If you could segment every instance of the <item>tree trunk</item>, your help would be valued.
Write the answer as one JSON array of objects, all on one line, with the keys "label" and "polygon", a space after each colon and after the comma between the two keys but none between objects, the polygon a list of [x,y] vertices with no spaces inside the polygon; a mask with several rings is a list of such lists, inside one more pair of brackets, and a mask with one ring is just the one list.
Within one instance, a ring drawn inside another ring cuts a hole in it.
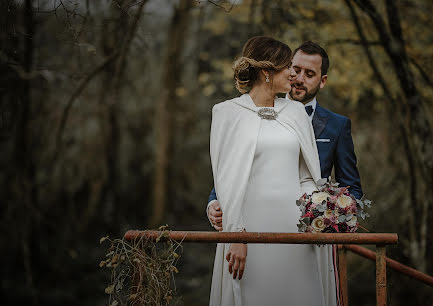
[{"label": "tree trunk", "polygon": [[33,69],[33,61],[35,30],[34,14],[31,0],[26,0],[24,4],[22,18],[24,25],[25,32],[24,36],[24,46],[22,62],[24,73],[21,80],[22,88],[21,100],[15,142],[13,160],[14,158],[15,179],[12,183],[14,188],[13,195],[14,202],[20,204],[22,219],[19,229],[22,261],[24,267],[26,286],[33,292],[32,296],[34,305],[39,305],[34,283],[31,241],[33,217],[33,213],[34,209],[37,205],[37,199],[36,188],[34,180],[35,176],[35,168],[32,157],[30,148],[32,143],[29,133],[30,129],[29,124],[30,120],[31,102],[32,104],[31,96],[32,82],[31,77]]},{"label": "tree trunk", "polygon": [[[102,38],[102,48],[106,58],[113,58],[104,67],[104,72],[101,82],[101,93],[99,98],[100,112],[100,120],[106,155],[105,158],[105,167],[107,175],[104,179],[103,188],[96,188],[95,191],[102,194],[90,196],[100,200],[99,204],[106,203],[105,210],[109,219],[117,213],[121,200],[119,188],[120,182],[119,159],[120,161],[119,149],[121,138],[121,133],[119,123],[121,92],[127,65],[127,57],[131,43],[136,33],[142,14],[143,9],[148,0],[140,1],[134,17],[126,10],[133,5],[134,1],[118,1],[112,4],[111,9],[112,14],[106,20],[107,25]],[[82,230],[84,230],[89,220],[97,210],[94,202],[85,213],[86,218],[83,222]]]},{"label": "tree trunk", "polygon": [[[427,117],[425,109],[425,102],[416,85],[416,81],[410,67],[404,39],[398,10],[395,1],[386,0],[386,6],[388,29],[386,23],[373,4],[368,0],[353,0],[357,5],[370,19],[380,38],[380,42],[392,64],[396,77],[400,84],[403,93],[398,99],[391,97],[384,78],[378,69],[369,50],[368,44],[353,7],[351,0],[346,0],[366,54],[369,59],[369,63],[391,103],[390,110],[395,109],[391,114],[397,114],[397,117],[408,163],[410,188],[409,193],[410,201],[408,207],[407,220],[409,233],[408,246],[412,263],[421,271],[427,271],[427,240],[433,233],[428,224],[428,217],[431,213],[433,193],[431,188],[433,168],[431,161],[433,135],[431,123]],[[423,201],[418,197],[423,194]]]},{"label": "tree trunk", "polygon": [[194,0],[181,0],[179,4],[176,8],[171,23],[167,42],[168,47],[163,68],[162,83],[162,87],[160,93],[160,99],[155,104],[155,119],[154,128],[156,137],[155,142],[155,165],[153,185],[153,199],[152,204],[153,210],[151,218],[149,222],[152,227],[158,226],[162,221],[166,208],[168,184],[167,179],[168,174],[169,152],[169,146],[171,142],[172,129],[172,112],[176,96],[175,91],[180,79],[181,69],[179,61],[184,45],[186,31],[188,26],[189,12],[193,6]]}]

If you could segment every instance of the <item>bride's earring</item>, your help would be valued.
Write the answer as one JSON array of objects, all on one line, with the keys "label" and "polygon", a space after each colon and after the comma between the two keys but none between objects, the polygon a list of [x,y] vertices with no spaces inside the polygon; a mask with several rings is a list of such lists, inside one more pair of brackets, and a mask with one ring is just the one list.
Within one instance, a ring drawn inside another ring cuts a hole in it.
[{"label": "bride's earring", "polygon": [[269,83],[270,82],[269,77],[267,74],[266,79],[266,83]]}]

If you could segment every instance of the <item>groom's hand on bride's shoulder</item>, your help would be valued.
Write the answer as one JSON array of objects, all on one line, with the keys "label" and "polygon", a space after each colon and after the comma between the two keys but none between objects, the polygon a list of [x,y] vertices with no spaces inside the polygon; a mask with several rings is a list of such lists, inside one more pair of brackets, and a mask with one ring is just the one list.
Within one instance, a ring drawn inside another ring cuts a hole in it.
[{"label": "groom's hand on bride's shoulder", "polygon": [[221,231],[223,230],[222,223],[222,212],[218,201],[216,201],[211,204],[210,205],[208,211],[208,216],[212,224],[217,231]]}]

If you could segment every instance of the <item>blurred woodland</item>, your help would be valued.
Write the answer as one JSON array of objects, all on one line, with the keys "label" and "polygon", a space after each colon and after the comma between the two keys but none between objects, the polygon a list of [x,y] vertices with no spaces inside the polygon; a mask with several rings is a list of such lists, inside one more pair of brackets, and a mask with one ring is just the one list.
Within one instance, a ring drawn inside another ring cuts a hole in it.
[{"label": "blurred woodland", "polygon": [[[303,0],[239,0],[235,1],[157,0],[1,0],[0,5],[0,164],[2,272],[1,285],[2,305],[109,305],[104,289],[109,281],[109,272],[97,266],[107,250],[98,243],[101,236],[122,237],[127,229],[150,229],[166,223],[173,230],[212,230],[205,215],[207,197],[213,185],[209,154],[210,110],[215,103],[237,96],[231,67],[247,39],[256,35],[270,35],[287,43],[293,50],[303,41],[314,40],[326,49],[331,60],[327,86],[318,94],[318,101],[325,107],[351,118],[353,135],[363,187],[367,198],[373,201],[370,217],[363,225],[373,232],[396,232],[399,236],[399,245],[386,248],[388,256],[433,276],[433,147],[433,2],[426,0]],[[183,305],[207,305],[214,257],[215,245],[186,244],[180,262],[177,287]],[[355,255],[349,255],[349,300],[352,305],[375,305],[375,264]],[[433,298],[432,288],[388,269],[388,305],[427,305]]]}]

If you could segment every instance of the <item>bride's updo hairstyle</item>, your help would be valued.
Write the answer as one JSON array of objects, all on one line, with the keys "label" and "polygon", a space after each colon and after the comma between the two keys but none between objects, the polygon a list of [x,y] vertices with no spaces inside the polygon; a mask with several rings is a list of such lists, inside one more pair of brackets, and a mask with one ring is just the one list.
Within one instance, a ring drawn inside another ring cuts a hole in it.
[{"label": "bride's updo hairstyle", "polygon": [[255,81],[259,78],[259,74],[262,69],[268,70],[272,75],[273,72],[282,70],[290,65],[292,52],[289,46],[273,38],[264,36],[257,36],[251,38],[245,43],[241,57],[235,61],[233,66],[235,83],[238,90],[241,94],[248,92],[252,87]]}]

